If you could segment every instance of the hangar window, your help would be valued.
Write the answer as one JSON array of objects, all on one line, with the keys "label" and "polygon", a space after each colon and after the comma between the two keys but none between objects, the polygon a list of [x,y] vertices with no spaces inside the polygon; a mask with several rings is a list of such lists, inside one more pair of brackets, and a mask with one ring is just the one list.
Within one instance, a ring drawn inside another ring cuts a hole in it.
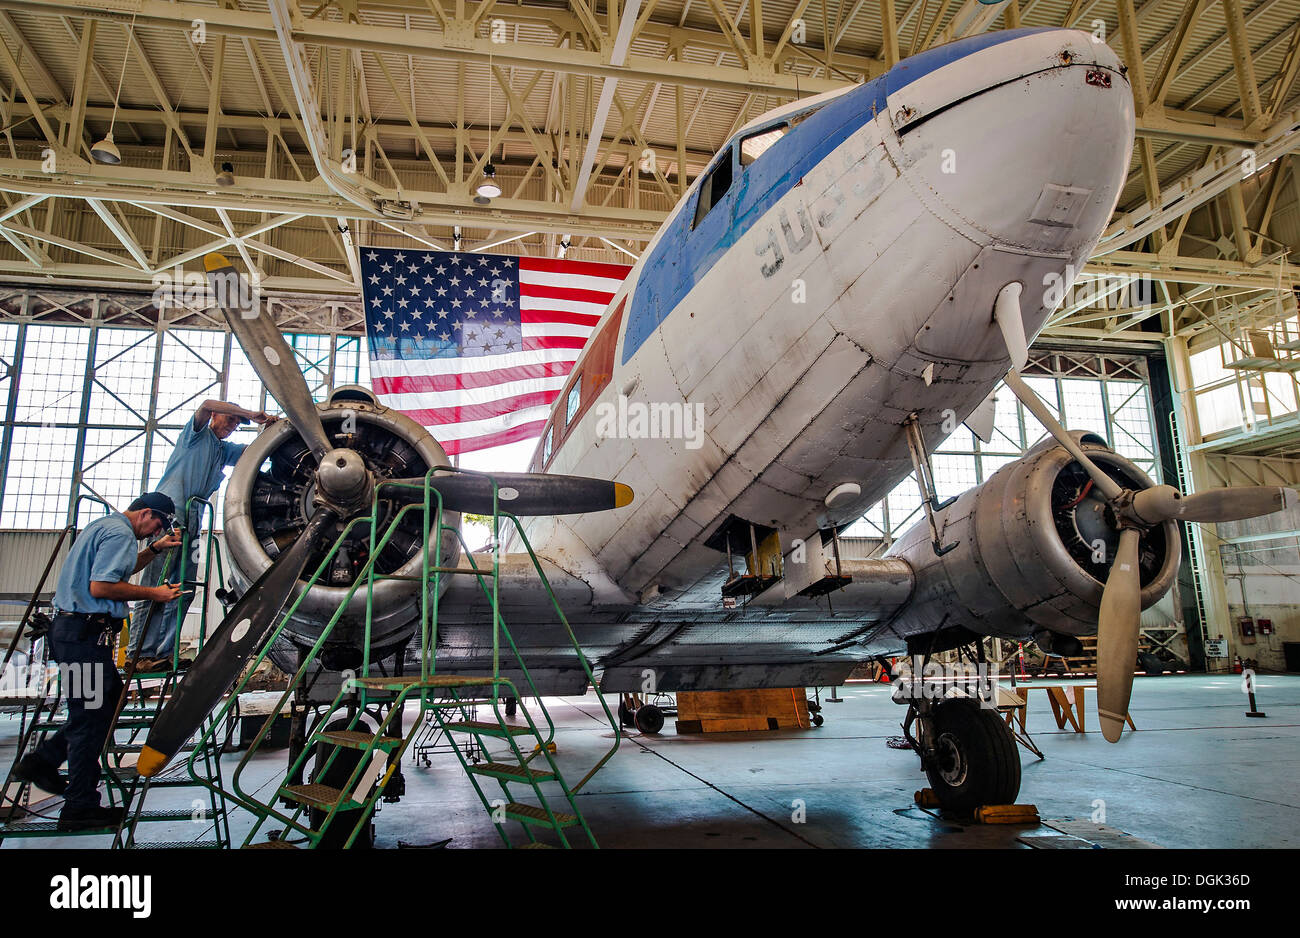
[{"label": "hangar window", "polygon": [[789,126],[785,124],[780,125],[762,130],[743,138],[740,144],[740,161],[742,166],[748,166],[754,162],[789,131]]},{"label": "hangar window", "polygon": [[695,216],[692,228],[698,227],[712,208],[722,199],[732,182],[732,166],[731,149],[728,147],[714,168],[703,181],[700,186]]},{"label": "hangar window", "polygon": [[552,427],[547,427],[544,436],[541,465],[542,469],[549,462],[552,451],[553,436]]},{"label": "hangar window", "polygon": [[565,427],[569,425],[578,411],[581,397],[581,376],[570,389],[566,401],[566,408]]}]

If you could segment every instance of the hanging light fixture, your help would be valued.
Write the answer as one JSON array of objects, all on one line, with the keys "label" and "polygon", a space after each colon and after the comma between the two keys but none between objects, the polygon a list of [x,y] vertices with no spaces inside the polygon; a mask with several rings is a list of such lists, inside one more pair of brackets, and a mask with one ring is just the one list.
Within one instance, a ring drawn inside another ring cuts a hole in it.
[{"label": "hanging light fixture", "polygon": [[[483,176],[476,189],[476,193],[479,198],[474,201],[487,200],[500,196],[502,191],[496,180],[496,169],[490,158],[483,169]],[[491,50],[489,46],[489,91],[488,100],[489,104],[487,121],[489,128],[489,153],[492,147],[491,134],[493,113],[492,108],[492,94],[493,74]]]},{"label": "hanging light fixture", "polygon": [[233,164],[229,161],[221,163],[221,170],[216,177],[216,182],[218,186],[225,187],[232,187],[235,183],[235,177],[233,171]]},{"label": "hanging light fixture", "polygon": [[489,161],[485,167],[483,173],[483,177],[476,190],[477,194],[482,197],[490,199],[501,195],[502,191],[496,181],[496,173],[494,165]]},{"label": "hanging light fixture", "polygon": [[100,163],[112,165],[121,164],[121,154],[114,141],[113,130],[118,109],[127,60],[129,54],[136,14],[133,14],[129,27],[121,72],[114,102],[114,108],[109,129],[105,137],[91,146],[90,151],[93,158]]}]

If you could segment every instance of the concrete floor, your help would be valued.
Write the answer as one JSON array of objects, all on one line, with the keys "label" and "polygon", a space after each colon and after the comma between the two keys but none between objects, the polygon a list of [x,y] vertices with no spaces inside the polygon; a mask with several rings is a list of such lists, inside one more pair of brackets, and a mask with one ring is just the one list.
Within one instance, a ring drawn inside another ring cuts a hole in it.
[{"label": "concrete floor", "polygon": [[[819,847],[1022,847],[1016,837],[1056,832],[1046,827],[964,825],[935,817],[913,806],[913,792],[926,784],[913,753],[886,748],[885,738],[898,735],[903,708],[892,703],[885,686],[858,684],[841,689],[842,704],[824,703],[825,725],[806,731],[676,736],[671,719],[660,737],[633,735],[581,794],[580,805],[601,846],[654,848]],[[1300,847],[1300,676],[1266,675],[1258,679],[1259,704],[1268,719],[1246,719],[1240,676],[1183,675],[1136,679],[1131,712],[1140,730],[1111,746],[1096,732],[1095,710],[1089,710],[1087,735],[1057,730],[1043,694],[1032,696],[1028,727],[1047,758],[1041,762],[1024,750],[1021,801],[1036,804],[1043,819],[1094,820],[1104,806],[1104,823],[1158,846],[1172,848]],[[407,794],[398,804],[383,805],[376,821],[378,846],[421,845],[452,837],[451,848],[498,847],[501,842],[452,754],[434,754],[432,767],[416,766],[407,754]],[[612,740],[595,696],[547,700],[557,724],[558,762],[570,783],[581,777]],[[283,751],[260,754],[246,773],[253,786],[271,787],[284,769]],[[107,846],[107,837],[4,840],[3,849]],[[200,836],[199,825],[180,822],[142,826],[141,839],[188,840]],[[196,790],[161,790],[150,796],[150,807],[188,807]],[[11,762],[18,721],[0,717],[0,765]],[[236,811],[231,823],[238,842],[251,825],[248,816]]]}]

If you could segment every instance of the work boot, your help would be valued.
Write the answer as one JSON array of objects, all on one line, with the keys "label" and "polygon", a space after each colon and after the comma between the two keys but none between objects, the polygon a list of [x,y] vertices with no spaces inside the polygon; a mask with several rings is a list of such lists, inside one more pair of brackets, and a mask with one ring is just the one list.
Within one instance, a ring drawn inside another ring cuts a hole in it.
[{"label": "work boot", "polygon": [[96,806],[92,808],[75,811],[66,806],[57,821],[57,830],[62,831],[77,831],[103,828],[118,829],[125,820],[126,812],[124,807],[114,807]]},{"label": "work boot", "polygon": [[172,661],[170,657],[165,658],[161,657],[139,659],[136,664],[136,674],[159,673],[172,672]]},{"label": "work boot", "polygon": [[63,795],[67,786],[67,778],[60,775],[55,767],[35,753],[30,753],[18,761],[13,770],[13,777],[20,782],[27,782],[53,795]]}]

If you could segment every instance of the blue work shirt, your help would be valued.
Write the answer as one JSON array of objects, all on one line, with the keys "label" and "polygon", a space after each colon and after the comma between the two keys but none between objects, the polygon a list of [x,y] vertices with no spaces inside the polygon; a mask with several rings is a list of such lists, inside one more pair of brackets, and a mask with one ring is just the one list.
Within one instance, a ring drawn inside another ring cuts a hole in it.
[{"label": "blue work shirt", "polygon": [[172,498],[178,516],[182,516],[189,499],[193,497],[210,498],[224,480],[224,467],[235,464],[247,446],[218,439],[209,423],[197,431],[192,417],[187,422],[165,468],[156,490]]},{"label": "blue work shirt", "polygon": [[128,611],[127,602],[93,597],[89,589],[91,581],[115,583],[127,580],[134,572],[138,556],[138,542],[128,517],[116,512],[90,523],[76,538],[63,565],[58,581],[54,599],[55,608],[60,611],[93,614],[104,613],[117,618],[125,617]]}]

